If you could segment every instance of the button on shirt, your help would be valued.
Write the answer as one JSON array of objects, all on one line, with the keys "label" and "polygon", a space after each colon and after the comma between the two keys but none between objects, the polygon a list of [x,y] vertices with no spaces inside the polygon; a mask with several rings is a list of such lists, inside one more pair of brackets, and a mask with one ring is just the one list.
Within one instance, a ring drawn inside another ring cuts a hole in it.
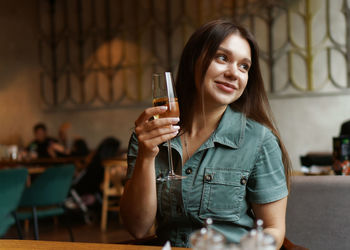
[{"label": "button on shirt", "polygon": [[[172,139],[172,150],[174,163],[177,172],[188,177],[180,181],[157,182],[157,235],[162,241],[170,240],[173,246],[189,247],[189,237],[192,232],[201,228],[206,218],[213,218],[213,228],[225,235],[228,241],[237,243],[244,234],[254,227],[254,218],[251,208],[250,203],[264,204],[279,200],[287,196],[288,194],[280,148],[277,140],[270,130],[256,122],[246,118],[244,114],[234,111],[228,106],[217,128],[205,143],[182,165],[182,147],[180,137]],[[168,174],[168,166],[167,143],[159,146],[160,150],[156,158],[156,176]],[[136,134],[133,134],[130,140],[128,154],[128,178],[131,178],[138,151]]]}]

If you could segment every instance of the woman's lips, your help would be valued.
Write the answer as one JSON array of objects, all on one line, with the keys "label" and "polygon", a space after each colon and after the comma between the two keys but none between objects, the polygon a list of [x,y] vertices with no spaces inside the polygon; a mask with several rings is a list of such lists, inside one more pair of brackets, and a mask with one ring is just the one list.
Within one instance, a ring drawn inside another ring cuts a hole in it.
[{"label": "woman's lips", "polygon": [[233,93],[237,88],[232,84],[225,82],[215,81],[217,87],[225,92],[229,93]]}]

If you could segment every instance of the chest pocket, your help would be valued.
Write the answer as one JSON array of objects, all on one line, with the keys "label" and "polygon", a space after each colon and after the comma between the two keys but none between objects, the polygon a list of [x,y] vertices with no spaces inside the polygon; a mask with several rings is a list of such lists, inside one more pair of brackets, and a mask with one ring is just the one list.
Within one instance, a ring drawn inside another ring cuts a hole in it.
[{"label": "chest pocket", "polygon": [[245,196],[249,172],[243,170],[221,169],[216,169],[206,168],[203,178],[203,189],[201,202],[199,216],[202,220],[209,217],[213,219],[223,221],[235,221],[239,220],[241,206]]}]

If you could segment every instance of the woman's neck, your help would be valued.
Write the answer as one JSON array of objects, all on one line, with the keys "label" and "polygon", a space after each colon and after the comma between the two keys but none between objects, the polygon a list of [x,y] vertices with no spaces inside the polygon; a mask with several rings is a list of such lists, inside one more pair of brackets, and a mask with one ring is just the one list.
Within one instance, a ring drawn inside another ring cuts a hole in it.
[{"label": "woman's neck", "polygon": [[216,128],[222,116],[226,109],[227,105],[223,105],[212,107],[207,106],[209,105],[202,105],[201,103],[197,102],[195,106],[196,107],[197,107],[194,111],[193,116],[192,125],[190,129],[188,132],[191,137],[203,132],[213,132]]},{"label": "woman's neck", "polygon": [[222,116],[226,109],[227,105],[223,105],[214,107],[209,107],[209,105],[201,105],[201,103],[195,102],[193,116],[192,123],[189,129],[181,136],[181,140],[183,147],[183,165],[210,136],[214,132],[217,127]]}]

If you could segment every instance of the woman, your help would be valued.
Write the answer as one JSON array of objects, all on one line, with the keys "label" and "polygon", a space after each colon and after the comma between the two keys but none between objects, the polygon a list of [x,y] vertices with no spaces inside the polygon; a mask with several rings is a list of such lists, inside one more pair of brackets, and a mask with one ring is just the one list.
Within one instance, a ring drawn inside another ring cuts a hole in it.
[{"label": "woman", "polygon": [[[157,235],[162,241],[169,240],[176,246],[189,246],[189,235],[202,226],[205,219],[211,217],[214,221],[213,228],[224,234],[229,241],[236,242],[253,227],[255,219],[260,218],[264,220],[264,230],[274,236],[278,247],[282,245],[285,232],[285,215],[288,191],[289,160],[278,133],[272,122],[269,106],[260,71],[257,46],[252,35],[243,28],[230,22],[219,20],[206,24],[198,29],[190,38],[183,51],[177,76],[176,85],[180,109],[180,119],[176,118],[150,119],[153,115],[165,112],[165,107],[154,107],[146,109],[135,122],[135,132],[130,139],[128,158],[129,163],[128,178],[121,206],[121,211],[126,227],[135,237],[140,238],[145,235],[156,219],[157,223]],[[180,181],[157,183],[156,176],[167,172],[167,150],[165,141],[172,138],[173,156],[177,173],[188,177]]]}]

